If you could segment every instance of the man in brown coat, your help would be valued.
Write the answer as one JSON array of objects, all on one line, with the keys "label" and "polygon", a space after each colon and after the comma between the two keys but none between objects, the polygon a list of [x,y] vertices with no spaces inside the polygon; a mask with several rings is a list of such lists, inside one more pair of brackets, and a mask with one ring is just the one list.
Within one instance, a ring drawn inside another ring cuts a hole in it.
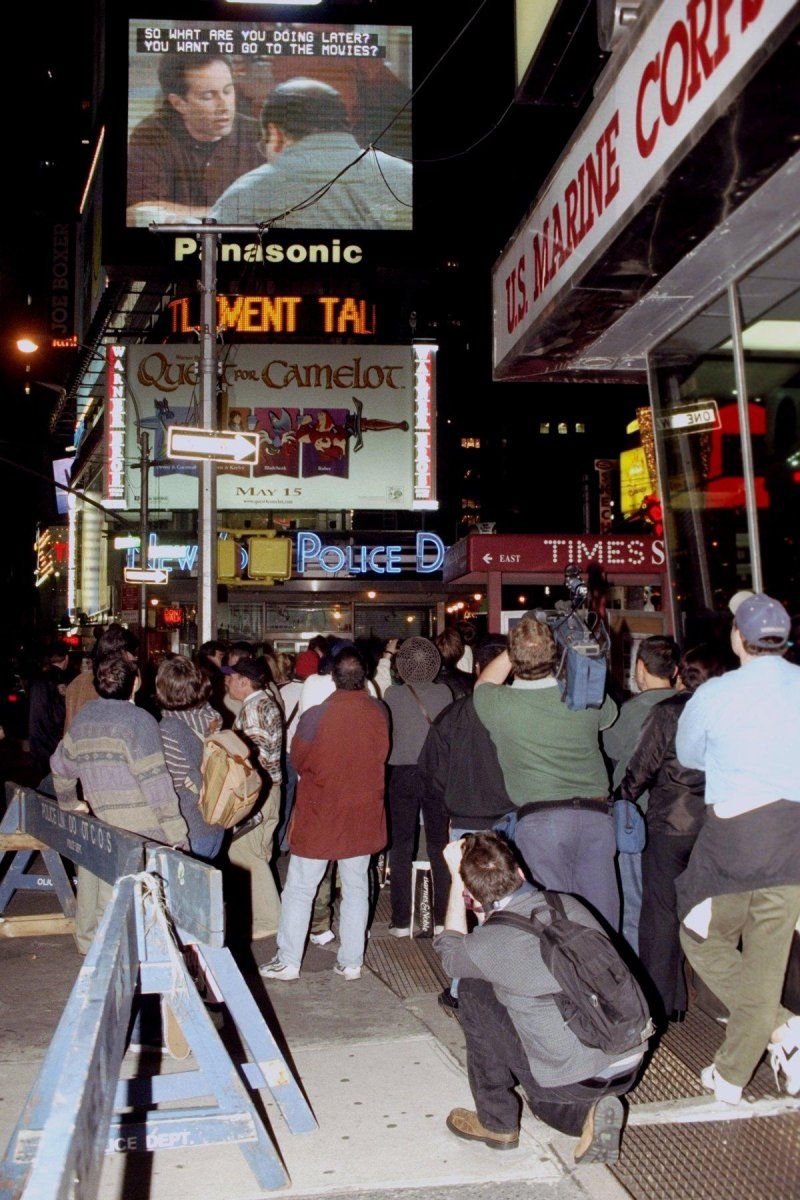
[{"label": "man in brown coat", "polygon": [[369,904],[368,870],[371,855],[383,849],[387,841],[384,796],[385,764],[389,749],[388,717],[382,704],[367,694],[365,665],[355,650],[344,650],[331,668],[336,691],[321,704],[307,710],[301,717],[292,741],[291,760],[300,776],[288,837],[291,853],[277,938],[278,954],[259,970],[263,978],[288,981],[298,979],[315,895],[329,861],[337,861],[342,891],[340,914],[340,947],[334,971],[348,981],[361,976]]}]

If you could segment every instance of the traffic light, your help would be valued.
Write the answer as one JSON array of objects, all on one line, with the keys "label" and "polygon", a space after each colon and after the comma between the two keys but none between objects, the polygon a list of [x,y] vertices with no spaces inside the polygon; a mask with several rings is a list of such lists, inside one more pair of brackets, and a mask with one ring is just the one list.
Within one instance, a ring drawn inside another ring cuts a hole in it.
[{"label": "traffic light", "polygon": [[220,538],[217,542],[217,573],[219,581],[237,578],[240,556],[239,546],[233,538]]},{"label": "traffic light", "polygon": [[246,538],[248,554],[247,576],[253,580],[288,579],[291,575],[291,540],[287,538],[280,538],[273,535],[261,534]]}]

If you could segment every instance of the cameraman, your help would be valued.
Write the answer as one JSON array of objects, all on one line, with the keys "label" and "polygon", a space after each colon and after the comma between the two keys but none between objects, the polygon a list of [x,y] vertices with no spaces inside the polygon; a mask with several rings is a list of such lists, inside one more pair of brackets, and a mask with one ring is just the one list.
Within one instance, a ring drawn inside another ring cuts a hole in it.
[{"label": "cameraman", "polygon": [[[607,696],[601,707],[571,711],[563,701],[556,677],[558,654],[551,630],[546,622],[527,616],[509,631],[509,649],[485,667],[474,690],[474,709],[495,744],[508,795],[516,808],[518,822],[514,840],[534,880],[545,888],[580,896],[614,928],[618,927],[620,902],[615,865],[616,843],[609,803],[608,775],[599,745],[599,732],[615,722],[617,705]],[[512,669],[515,677],[510,687],[502,687]]]},{"label": "cameraman", "polygon": [[[525,930],[485,921],[500,909],[526,918],[545,901],[542,893],[526,882],[507,843],[495,834],[478,833],[449,844],[443,853],[452,878],[444,931],[433,942],[447,975],[460,977],[460,1017],[466,1040],[469,1081],[477,1111],[455,1108],[446,1119],[448,1129],[462,1139],[482,1142],[493,1149],[514,1149],[519,1143],[519,1103],[513,1087],[520,1082],[535,1116],[560,1132],[579,1137],[574,1153],[575,1163],[609,1163],[617,1160],[624,1112],[619,1096],[632,1087],[644,1052],[640,1048],[617,1058],[583,1044],[565,1022],[554,999],[560,988],[543,961],[538,939]],[[578,899],[561,896],[567,918],[591,929],[600,927]],[[467,905],[475,911],[480,925],[467,933]]]}]

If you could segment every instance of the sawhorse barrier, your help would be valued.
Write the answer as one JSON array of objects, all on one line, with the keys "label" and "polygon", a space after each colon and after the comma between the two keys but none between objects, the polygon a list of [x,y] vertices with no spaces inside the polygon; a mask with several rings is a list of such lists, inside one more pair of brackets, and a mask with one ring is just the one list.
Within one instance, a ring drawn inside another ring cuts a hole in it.
[{"label": "sawhorse barrier", "polygon": [[[264,1090],[274,1099],[291,1134],[315,1130],[314,1115],[224,942],[221,875],[208,865],[83,815],[70,822],[56,803],[32,791],[9,785],[11,820],[55,852],[73,858],[115,887],[0,1167],[0,1200],[91,1200],[96,1196],[104,1154],[224,1143],[237,1144],[262,1188],[271,1190],[288,1184],[288,1174],[254,1103],[251,1090]],[[184,1071],[119,1080],[135,997],[155,994],[182,1036],[195,1064]],[[242,1064],[232,1060],[207,1012],[183,951],[190,948],[210,990],[226,1006],[248,1058]],[[186,1103],[186,1107],[154,1110],[153,1106],[171,1102]],[[210,1097],[217,1102],[200,1106],[189,1102]]]},{"label": "sawhorse barrier", "polygon": [[[0,863],[7,854],[13,856],[0,882],[0,936],[11,937],[74,933],[75,895],[61,856],[44,842],[19,829],[19,804],[13,799],[0,825]],[[16,891],[54,892],[61,906],[61,913],[52,912],[7,917],[3,915]],[[28,868],[37,854],[43,857],[47,873],[29,873]]]}]

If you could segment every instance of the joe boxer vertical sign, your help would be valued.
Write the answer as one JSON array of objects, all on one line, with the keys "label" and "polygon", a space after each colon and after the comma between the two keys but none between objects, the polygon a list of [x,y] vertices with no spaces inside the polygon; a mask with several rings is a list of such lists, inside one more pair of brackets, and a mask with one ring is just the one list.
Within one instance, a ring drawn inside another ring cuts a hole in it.
[{"label": "joe boxer vertical sign", "polygon": [[767,39],[798,6],[796,0],[661,0],[635,29],[617,75],[586,116],[571,145],[548,180],[537,201],[496,264],[493,274],[494,326],[494,363],[497,374],[503,375],[520,343],[569,283],[573,285],[611,232],[644,203],[657,188],[662,169],[677,160],[714,118],[718,100],[742,84],[748,66],[754,66]]}]

